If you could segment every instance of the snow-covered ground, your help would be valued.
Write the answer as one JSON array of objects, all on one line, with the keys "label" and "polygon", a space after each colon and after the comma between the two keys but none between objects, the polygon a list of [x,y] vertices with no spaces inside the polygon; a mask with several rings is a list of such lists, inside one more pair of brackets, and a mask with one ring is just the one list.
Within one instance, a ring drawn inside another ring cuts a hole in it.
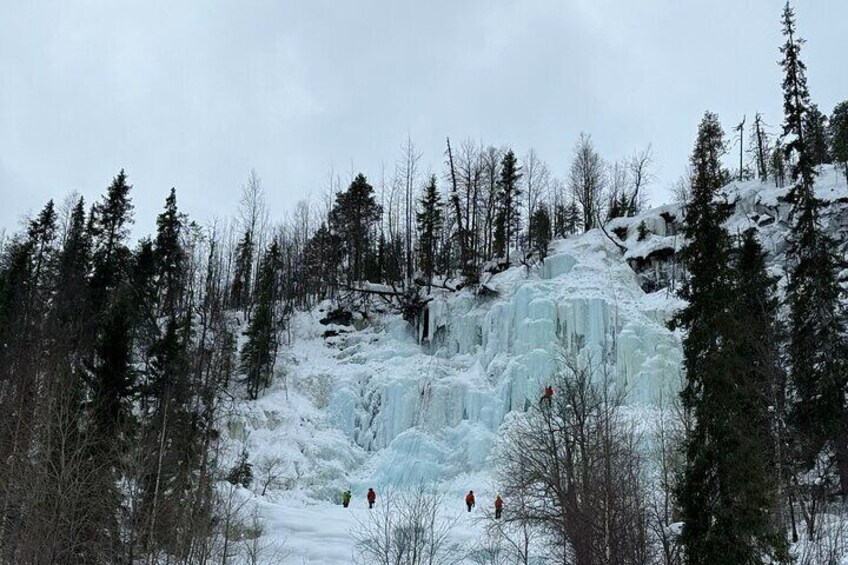
[{"label": "snow-covered ground", "polygon": [[[620,384],[626,387],[629,407],[636,418],[650,415],[653,408],[680,389],[681,338],[665,325],[681,301],[667,288],[645,293],[645,280],[631,265],[644,269],[665,250],[678,250],[682,242],[674,229],[682,216],[678,206],[666,206],[611,223],[607,230],[627,248],[624,252],[599,230],[553,242],[548,259],[530,267],[518,266],[483,280],[487,293],[436,291],[429,307],[429,327],[423,336],[397,315],[370,310],[355,317],[352,327],[322,325],[329,303],[293,318],[291,345],[281,350],[276,381],[260,400],[237,405],[229,421],[226,436],[232,460],[246,446],[254,470],[253,499],[264,518],[267,539],[284,541],[289,554],[285,563],[351,563],[354,543],[351,531],[366,515],[365,493],[370,486],[380,492],[424,483],[435,484],[446,497],[446,512],[460,515],[457,535],[468,541],[484,535],[480,522],[464,511],[463,496],[471,488],[477,493],[479,508],[488,508],[495,495],[491,451],[506,414],[534,404],[561,358],[579,349],[614,360]],[[734,233],[754,226],[776,258],[782,253],[787,209],[777,200],[781,191],[754,181],[729,185],[728,200],[738,205],[728,224]],[[829,201],[848,197],[845,183],[829,168],[819,181],[818,193]],[[349,487],[354,493],[352,508],[342,509],[339,494]],[[831,218],[835,231],[842,218]],[[665,267],[663,261],[655,261],[657,270]],[[324,337],[329,328],[339,335]]]}]

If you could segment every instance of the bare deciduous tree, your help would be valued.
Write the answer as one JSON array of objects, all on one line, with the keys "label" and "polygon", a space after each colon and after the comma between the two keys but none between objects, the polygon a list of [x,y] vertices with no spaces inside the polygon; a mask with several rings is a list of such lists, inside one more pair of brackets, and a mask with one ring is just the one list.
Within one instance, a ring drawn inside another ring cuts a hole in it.
[{"label": "bare deciduous tree", "polygon": [[402,180],[404,196],[404,252],[405,258],[404,280],[407,287],[411,285],[413,274],[413,260],[414,256],[413,245],[413,236],[415,232],[415,200],[414,195],[418,172],[418,163],[422,155],[416,148],[410,136],[408,136],[402,148],[402,157],[398,165],[398,174]]},{"label": "bare deciduous tree", "polygon": [[671,189],[674,203],[684,206],[688,205],[691,197],[692,175],[691,169],[687,167],[684,173],[672,184]]},{"label": "bare deciduous tree", "polygon": [[525,501],[520,520],[543,527],[565,562],[580,565],[644,565],[651,560],[642,460],[633,426],[625,421],[620,410],[622,396],[615,386],[612,373],[606,365],[566,358],[562,372],[552,380],[556,393],[550,403],[540,402],[539,406],[516,418],[507,430],[498,451],[502,489],[508,499],[518,498]]},{"label": "bare deciduous tree", "polygon": [[503,151],[490,145],[482,152],[481,157],[483,168],[483,189],[481,193],[481,213],[483,217],[482,230],[483,244],[481,256],[485,260],[490,260],[494,253],[494,238],[499,182],[501,172],[500,168]]},{"label": "bare deciduous tree", "polygon": [[647,185],[654,181],[655,177],[653,166],[653,156],[652,145],[649,145],[641,150],[634,153],[628,161],[629,175],[632,182],[632,189],[630,195],[629,209],[631,214],[636,214],[643,205],[645,197],[643,190]]},{"label": "bare deciduous tree", "polygon": [[508,500],[506,512],[501,518],[496,519],[493,513],[486,512],[486,538],[481,543],[482,555],[489,555],[493,563],[502,562],[512,564],[529,565],[532,559],[531,548],[541,537],[544,530],[537,524],[525,519],[527,515],[527,502],[521,492],[515,497]]},{"label": "bare deciduous tree", "polygon": [[651,456],[657,464],[655,487],[649,503],[649,523],[654,538],[659,545],[660,561],[663,565],[681,565],[683,561],[682,546],[679,542],[679,524],[677,520],[677,510],[674,498],[678,477],[683,464],[681,447],[685,428],[684,415],[678,403],[667,406],[660,398],[653,436]]},{"label": "bare deciduous tree", "polygon": [[574,148],[574,156],[570,170],[569,186],[573,196],[582,208],[584,232],[594,228],[603,206],[604,191],[606,187],[605,170],[603,161],[593,146],[589,135],[582,132]]},{"label": "bare deciduous tree", "polygon": [[278,456],[264,458],[259,465],[260,480],[262,488],[261,492],[261,496],[265,496],[268,487],[279,483],[282,478],[285,464],[284,460]]},{"label": "bare deciduous tree", "polygon": [[357,562],[370,565],[451,565],[461,563],[465,557],[465,550],[449,539],[459,517],[447,515],[443,510],[444,495],[423,485],[408,491],[388,491],[381,496],[381,502],[369,512],[367,518],[359,521],[352,531],[355,542]]}]

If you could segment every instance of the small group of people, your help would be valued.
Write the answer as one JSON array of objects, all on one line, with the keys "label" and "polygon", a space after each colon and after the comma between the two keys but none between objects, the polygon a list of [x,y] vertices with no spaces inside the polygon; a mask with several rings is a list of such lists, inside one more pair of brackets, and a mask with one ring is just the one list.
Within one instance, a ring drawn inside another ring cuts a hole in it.
[{"label": "small group of people", "polygon": [[[495,512],[495,519],[500,519],[502,515],[503,505],[503,499],[498,495],[497,495],[494,502]],[[472,508],[476,505],[475,495],[473,490],[470,490],[465,498],[465,502],[467,507],[467,511],[471,512]]]},{"label": "small group of people", "polygon": [[[373,509],[374,505],[376,501],[376,493],[373,488],[369,488],[366,497],[368,503],[369,509]],[[350,488],[342,493],[342,504],[344,508],[348,508],[350,504],[352,497],[352,493]]]},{"label": "small group of people", "polygon": [[[554,393],[553,387],[547,384],[539,401],[539,407],[542,409],[550,409]],[[495,514],[495,519],[499,519],[502,517],[503,505],[503,500],[498,494],[494,500]],[[467,510],[469,514],[476,504],[475,496],[473,490],[470,490],[465,498]],[[376,493],[373,488],[369,488],[366,497],[369,509],[373,509],[376,502]],[[342,493],[342,504],[344,508],[348,508],[352,498],[352,494],[350,488]]]},{"label": "small group of people", "polygon": [[[495,518],[500,519],[502,515],[503,505],[503,499],[498,495],[497,495],[494,502],[495,512]],[[469,513],[476,504],[475,496],[473,490],[470,490],[465,498],[466,507]],[[366,497],[369,509],[373,509],[376,499],[376,493],[373,488],[369,488]],[[352,493],[350,488],[342,493],[342,504],[344,508],[348,508],[352,498]]]}]

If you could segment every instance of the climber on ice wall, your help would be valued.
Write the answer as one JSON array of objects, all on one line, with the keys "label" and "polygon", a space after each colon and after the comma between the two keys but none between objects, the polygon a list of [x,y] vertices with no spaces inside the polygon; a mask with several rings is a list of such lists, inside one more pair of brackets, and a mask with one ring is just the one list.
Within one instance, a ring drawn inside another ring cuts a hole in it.
[{"label": "climber on ice wall", "polygon": [[539,407],[550,408],[554,391],[552,387],[548,385],[539,401]]}]

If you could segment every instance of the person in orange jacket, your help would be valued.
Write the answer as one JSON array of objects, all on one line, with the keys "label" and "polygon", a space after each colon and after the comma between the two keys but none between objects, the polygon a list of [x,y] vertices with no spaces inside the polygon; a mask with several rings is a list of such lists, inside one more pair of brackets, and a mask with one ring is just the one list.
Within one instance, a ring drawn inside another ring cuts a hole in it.
[{"label": "person in orange jacket", "polygon": [[500,519],[502,515],[503,505],[503,501],[499,494],[497,496],[494,503],[495,507],[495,519]]},{"label": "person in orange jacket", "polygon": [[474,490],[470,490],[468,494],[466,495],[465,500],[467,507],[468,512],[471,512],[472,508],[475,504],[475,499],[473,491]]},{"label": "person in orange jacket", "polygon": [[375,503],[376,499],[376,494],[373,488],[369,488],[367,495],[367,499],[369,507],[369,509],[372,509]]}]

